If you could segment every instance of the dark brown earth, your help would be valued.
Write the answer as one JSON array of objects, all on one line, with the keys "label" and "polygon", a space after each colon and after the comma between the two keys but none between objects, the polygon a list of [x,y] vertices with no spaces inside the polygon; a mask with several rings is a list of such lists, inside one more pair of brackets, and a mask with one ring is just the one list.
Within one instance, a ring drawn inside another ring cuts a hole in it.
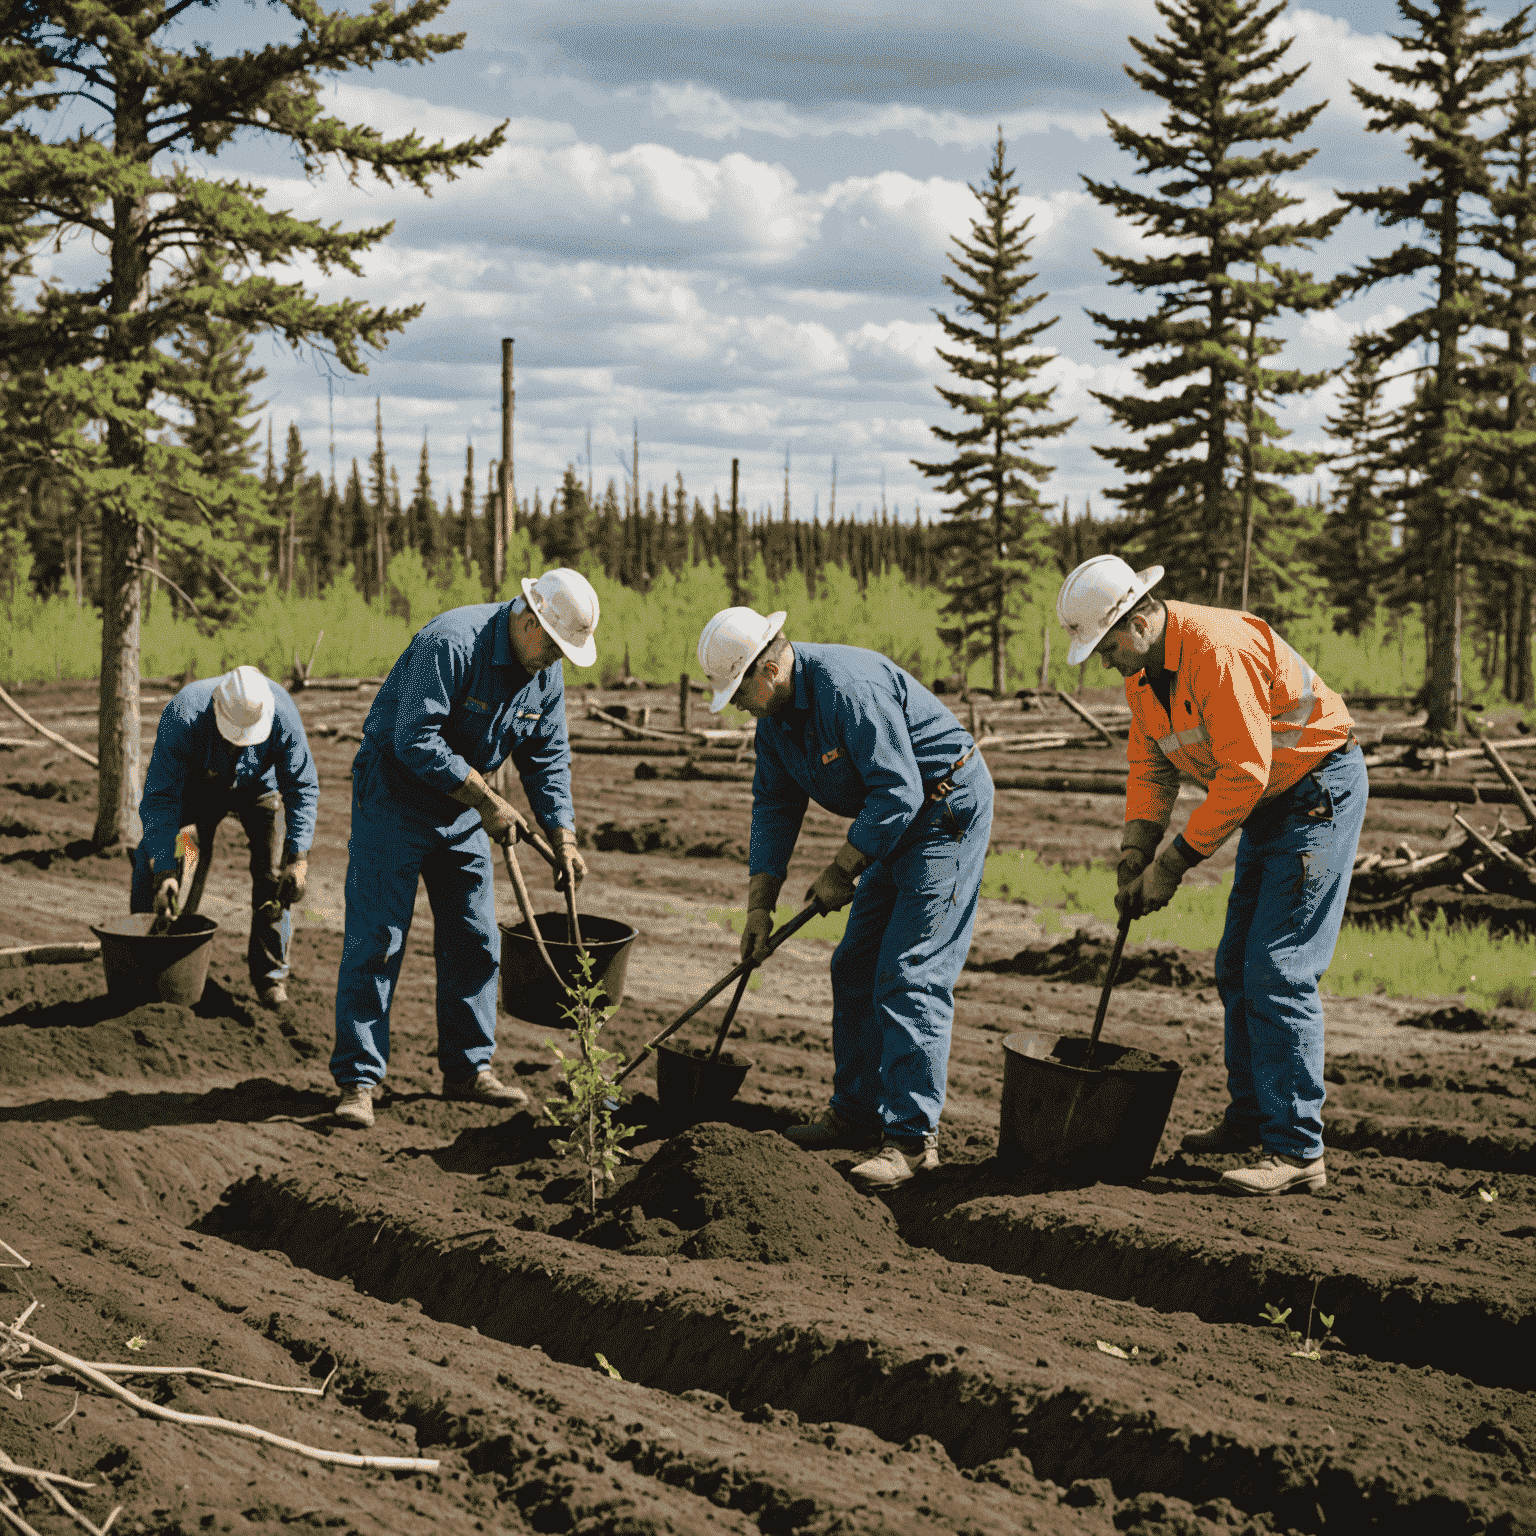
[{"label": "dark brown earth", "polygon": [[[104,999],[99,964],[0,971],[0,1236],[35,1265],[1,1273],[3,1318],[39,1300],[28,1330],[83,1359],[215,1368],[280,1384],[332,1384],[321,1400],[152,1377],[130,1382],[153,1402],[264,1426],[315,1447],[441,1461],[432,1476],[331,1468],[212,1432],[158,1423],[48,1370],[0,1381],[0,1451],[95,1484],[79,1507],[127,1532],[282,1531],[1068,1532],[1179,1536],[1235,1532],[1515,1533],[1536,1531],[1536,1409],[1528,1385],[1536,1344],[1536,1016],[1504,1008],[1481,1030],[1433,1017],[1456,999],[1329,1001],[1329,1187],[1273,1204],[1219,1196],[1224,1159],[1189,1160],[1173,1149],[1223,1104],[1220,1012],[1205,956],[1131,946],[1136,977],[1114,996],[1104,1038],[1184,1066],[1160,1160],[1142,1184],[1075,1187],[995,1158],[1003,1036],[1086,1034],[1112,934],[1100,924],[1064,941],[1015,904],[986,902],[959,995],[939,1170],[881,1202],[865,1202],[843,1179],[852,1154],[801,1155],[775,1133],[824,1103],[830,1083],[828,944],[798,937],[777,953],[743,1001],[728,1047],[755,1062],[737,1100],[683,1134],[663,1119],[648,1066],[621,1116],[636,1129],[616,1187],[594,1220],[550,1127],[437,1097],[430,915],[421,901],[394,1014],[394,1060],[373,1133],[337,1130],[326,1063],[339,950],[348,764],[363,700],[308,695],[324,789],[310,894],[297,922],[291,1004],[277,1015],[256,1008],[244,970],[244,846],[233,823],[222,831],[204,910],[222,922],[202,1003],[119,1011]],[[746,785],[634,778],[635,757],[578,756],[575,793],[583,826],[657,823],[694,838],[680,856],[593,850],[582,907],[638,926],[626,1001],[606,1033],[631,1052],[735,964],[737,941],[711,912],[742,903],[745,869],[686,849],[746,837]],[[9,752],[0,801],[1,945],[72,939],[126,906],[127,861],[87,853],[93,787],[85,767],[42,744]],[[1113,855],[1121,807],[1111,797],[1000,793],[996,843],[1079,860]],[[497,1067],[539,1097],[553,1090],[551,1031],[503,1018]],[[1449,809],[1384,801],[1365,842],[1437,842]],[[63,688],[28,696],[54,727],[87,744],[95,696]],[[45,1536],[72,1528],[25,1477],[0,1472],[24,1519]],[[842,824],[813,813],[793,873],[808,880],[835,848]],[[677,1038],[711,1045],[724,997]]]}]

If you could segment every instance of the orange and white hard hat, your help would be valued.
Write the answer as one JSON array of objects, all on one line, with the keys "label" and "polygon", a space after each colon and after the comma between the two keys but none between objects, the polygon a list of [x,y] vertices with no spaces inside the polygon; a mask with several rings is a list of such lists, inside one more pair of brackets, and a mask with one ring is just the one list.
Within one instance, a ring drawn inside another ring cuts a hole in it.
[{"label": "orange and white hard hat", "polygon": [[781,628],[787,616],[786,610],[764,616],[749,607],[732,607],[716,613],[703,628],[697,646],[698,659],[714,692],[710,708],[716,714],[728,704],[748,668]]},{"label": "orange and white hard hat", "polygon": [[1066,659],[1071,666],[1086,661],[1105,636],[1144,595],[1164,577],[1165,567],[1156,564],[1136,573],[1120,556],[1106,554],[1093,557],[1078,566],[1064,579],[1057,598],[1057,617],[1071,639]]}]

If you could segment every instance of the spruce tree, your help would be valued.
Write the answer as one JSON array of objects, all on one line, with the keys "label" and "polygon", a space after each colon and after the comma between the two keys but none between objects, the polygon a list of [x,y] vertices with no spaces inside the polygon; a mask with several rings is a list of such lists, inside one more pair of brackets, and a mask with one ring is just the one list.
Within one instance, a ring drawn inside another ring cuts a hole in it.
[{"label": "spruce tree", "polygon": [[1335,492],[1320,535],[1302,551],[1324,581],[1336,633],[1358,635],[1377,618],[1379,602],[1393,594],[1388,506],[1380,491],[1390,448],[1391,419],[1382,400],[1384,381],[1378,361],[1369,355],[1369,338],[1356,341],[1343,376],[1343,391],[1339,410],[1325,421],[1329,434],[1341,444],[1341,452],[1334,456]]},{"label": "spruce tree", "polygon": [[[1353,94],[1370,113],[1368,131],[1404,134],[1404,150],[1419,168],[1411,179],[1341,196],[1388,228],[1407,226],[1416,232],[1391,252],[1357,267],[1349,286],[1358,293],[1387,280],[1411,279],[1429,301],[1370,341],[1368,354],[1383,361],[1406,355],[1419,387],[1397,421],[1399,475],[1390,493],[1403,519],[1404,572],[1417,579],[1423,595],[1429,654],[1424,693],[1430,730],[1453,731],[1460,727],[1462,568],[1483,530],[1477,485],[1478,444],[1469,429],[1472,392],[1463,337],[1486,316],[1481,276],[1470,256],[1493,183],[1489,119],[1505,103],[1508,77],[1523,61],[1517,51],[1530,36],[1525,10],[1498,26],[1477,27],[1482,11],[1461,0],[1435,0],[1426,7],[1398,0],[1399,13],[1416,29],[1395,39],[1407,61],[1373,66],[1399,93],[1386,95],[1352,83]],[[1421,368],[1412,349],[1423,346],[1429,357]]]},{"label": "spruce tree", "polygon": [[1280,189],[1278,178],[1302,169],[1317,151],[1289,149],[1327,103],[1281,112],[1275,104],[1306,72],[1279,68],[1292,43],[1271,33],[1285,4],[1262,6],[1259,0],[1159,0],[1167,31],[1150,43],[1130,40],[1144,67],[1126,69],[1131,79],[1168,108],[1160,125],[1145,131],[1108,117],[1111,136],[1157,184],[1147,188],[1084,180],[1092,196],[1164,249],[1150,255],[1119,256],[1097,251],[1113,285],[1159,296],[1151,313],[1123,318],[1088,312],[1107,334],[1098,344],[1121,358],[1137,358],[1141,389],[1123,396],[1094,392],[1114,420],[1140,442],[1094,449],[1128,477],[1108,495],[1132,517],[1139,549],[1172,568],[1169,594],[1214,601],[1232,569],[1246,569],[1250,552],[1272,582],[1283,578],[1293,501],[1280,480],[1312,470],[1321,456],[1285,449],[1273,406],[1316,387],[1327,377],[1274,366],[1281,344],[1271,332],[1283,315],[1320,308],[1331,301],[1331,288],[1282,263],[1283,253],[1323,240],[1344,215],[1339,209],[1310,220],[1282,218],[1303,200]]},{"label": "spruce tree", "polygon": [[970,420],[958,427],[932,426],[934,435],[957,452],[945,462],[911,462],[955,502],[945,508],[950,556],[945,612],[954,622],[939,635],[960,654],[963,672],[977,655],[990,654],[993,694],[1000,699],[1006,691],[1006,643],[1016,624],[1019,592],[1024,591],[1046,541],[1038,487],[1052,468],[1027,455],[1027,446],[1062,435],[1076,419],[1040,420],[1050,407],[1054,386],[1041,388],[1037,376],[1052,354],[1034,350],[1035,343],[1056,321],[1027,319],[1047,295],[1025,291],[1038,275],[1029,269],[1029,218],[1017,217],[1018,192],[1000,131],[986,179],[971,189],[981,206],[981,216],[972,220],[969,240],[956,236],[950,258],[959,275],[945,273],[942,280],[959,301],[959,314],[974,317],[974,325],[935,310],[946,337],[959,350],[938,352],[961,386],[937,390],[948,406]]},{"label": "spruce tree", "polygon": [[433,568],[439,553],[438,523],[439,516],[432,490],[428,441],[425,431],[418,466],[418,475],[413,497],[407,512],[406,545],[420,552],[428,568]]},{"label": "spruce tree", "polygon": [[[85,234],[103,261],[74,288],[65,279],[44,287],[29,310],[0,315],[0,353],[16,366],[46,369],[46,401],[74,431],[35,439],[35,451],[68,476],[102,518],[98,845],[138,837],[140,564],[146,522],[161,522],[166,488],[196,495],[196,467],[186,449],[159,434],[168,342],[192,319],[204,316],[326,353],[352,372],[365,372],[362,348],[381,346],[418,312],[351,298],[325,303],[287,274],[308,261],[324,273],[361,273],[358,257],[388,233],[389,225],[350,231],[266,208],[263,190],[238,177],[218,177],[192,167],[189,156],[214,157],[237,140],[275,142],[294,153],[306,177],[331,163],[420,187],[470,168],[502,142],[502,132],[450,146],[345,123],[326,110],[325,83],[350,68],[425,61],[460,47],[463,38],[426,31],[448,0],[414,0],[327,12],[317,0],[277,0],[268,14],[291,17],[290,35],[225,57],[192,40],[182,16],[190,0],[25,0],[0,18],[0,210],[47,242]],[[252,551],[205,523],[194,543],[187,524],[162,526],[161,536],[207,566],[250,562]]]}]

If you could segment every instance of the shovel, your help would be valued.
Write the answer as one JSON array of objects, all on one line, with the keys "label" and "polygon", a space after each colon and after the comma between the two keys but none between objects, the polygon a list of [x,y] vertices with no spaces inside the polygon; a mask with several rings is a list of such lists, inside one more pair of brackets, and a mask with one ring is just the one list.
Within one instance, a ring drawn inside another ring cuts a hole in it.
[{"label": "shovel", "polygon": [[1095,1053],[1106,1016],[1111,992],[1117,976],[1131,921],[1131,914],[1127,910],[1119,919],[1116,938],[1098,1005],[1087,1052],[1083,1065],[1083,1070],[1091,1070]]},{"label": "shovel", "polygon": [[[747,960],[740,963],[716,983],[687,1010],[643,1046],[639,1052],[614,1079],[615,1086],[629,1076],[657,1046],[664,1042],[711,1001],[733,981],[738,981],[738,986],[716,1040],[710,1062],[717,1058],[752,971],[759,962]],[[769,938],[766,949],[769,955],[814,917],[825,912],[818,901],[813,900]]]}]

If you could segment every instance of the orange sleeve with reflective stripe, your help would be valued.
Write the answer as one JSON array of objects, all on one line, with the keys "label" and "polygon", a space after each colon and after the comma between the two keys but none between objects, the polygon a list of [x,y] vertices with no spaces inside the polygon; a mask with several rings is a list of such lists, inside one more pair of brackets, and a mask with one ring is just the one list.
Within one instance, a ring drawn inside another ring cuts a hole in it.
[{"label": "orange sleeve with reflective stripe", "polygon": [[1189,682],[1218,767],[1202,804],[1194,811],[1182,835],[1193,850],[1204,858],[1215,852],[1238,829],[1260,802],[1270,781],[1272,742],[1268,700],[1272,688],[1259,656],[1249,649],[1221,645],[1195,655]]},{"label": "orange sleeve with reflective stripe", "polygon": [[1166,828],[1176,802],[1179,785],[1178,771],[1161,750],[1143,722],[1128,684],[1126,692],[1133,712],[1127,750],[1128,772],[1125,818],[1127,822],[1145,820]]}]

